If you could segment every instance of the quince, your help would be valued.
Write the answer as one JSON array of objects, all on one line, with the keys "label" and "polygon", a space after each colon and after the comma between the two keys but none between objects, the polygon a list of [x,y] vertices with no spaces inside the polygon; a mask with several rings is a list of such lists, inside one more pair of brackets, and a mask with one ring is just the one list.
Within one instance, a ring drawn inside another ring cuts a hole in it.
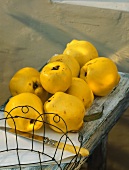
[{"label": "quince", "polygon": [[79,98],[83,103],[86,109],[88,109],[92,104],[94,100],[94,96],[92,91],[87,83],[87,82],[80,78],[74,77],[72,79],[72,83],[71,85],[66,92],[67,93],[75,96]]},{"label": "quince", "polygon": [[10,98],[10,99],[8,103],[6,104],[4,113],[8,124],[11,128],[26,132],[28,131],[37,130],[43,125],[44,116],[43,113],[43,104],[40,98],[36,95],[32,93],[22,93]]},{"label": "quince", "polygon": [[13,96],[14,96],[21,93],[28,92],[36,94],[41,99],[43,103],[48,99],[48,92],[45,90],[43,88],[40,82],[40,72],[35,69],[36,68],[29,67],[25,67],[21,69],[16,72],[12,78],[9,83],[9,88],[12,95]]},{"label": "quince", "polygon": [[49,63],[52,62],[57,61],[64,62],[66,65],[67,63],[67,65],[70,69],[72,73],[73,78],[74,77],[78,77],[79,75],[80,70],[80,66],[76,59],[72,56],[65,54],[59,54],[57,55],[56,55],[50,58]]},{"label": "quince", "polygon": [[75,58],[78,62],[80,64],[80,68],[81,67],[87,62],[93,59],[98,57],[98,52],[94,45],[87,41],[83,40],[74,40],[76,39],[73,40],[69,43],[67,45],[63,53],[71,56],[75,57]]},{"label": "quince", "polygon": [[72,75],[71,71],[68,66],[64,63],[63,62],[59,62],[55,61],[56,62],[49,63],[45,65],[41,71],[40,77],[40,81],[44,89],[50,93],[53,94],[59,91],[62,91],[63,92],[67,90],[71,84],[72,80]]},{"label": "quince", "polygon": [[81,69],[80,74],[80,78],[84,79],[88,84],[91,89],[96,96],[104,96],[108,95],[119,82],[120,80],[120,76],[118,72],[117,67],[114,62],[110,59],[105,57],[101,57],[94,59],[86,63]]},{"label": "quince", "polygon": [[47,121],[52,129],[55,131],[64,133],[69,131],[73,132],[77,131],[81,128],[83,124],[83,120],[85,112],[85,108],[82,102],[78,97],[62,92],[57,92],[45,102],[44,106],[44,110],[46,114],[47,120]]}]

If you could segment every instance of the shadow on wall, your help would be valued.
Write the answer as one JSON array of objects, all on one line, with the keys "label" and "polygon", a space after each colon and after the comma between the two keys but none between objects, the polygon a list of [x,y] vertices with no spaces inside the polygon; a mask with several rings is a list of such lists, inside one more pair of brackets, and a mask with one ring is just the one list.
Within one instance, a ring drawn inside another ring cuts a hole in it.
[{"label": "shadow on wall", "polygon": [[[72,40],[73,39],[79,39],[76,37],[83,37],[83,39],[87,40],[93,43],[97,48],[100,54],[98,55],[111,58],[117,65],[118,66],[118,70],[122,72],[129,72],[129,45],[124,46],[126,47],[120,47],[122,48],[118,51],[115,51],[112,46],[112,48],[108,46],[107,45],[107,44],[97,41],[99,40],[94,39],[87,35],[88,33],[87,31],[86,34],[85,34],[79,30],[75,27],[70,25],[71,24],[66,24],[64,29],[60,27],[60,28],[53,25],[49,23],[42,23],[42,22],[35,19],[30,16],[26,15],[22,13],[17,13],[19,14],[7,14],[16,20],[20,22],[26,26],[30,28],[41,35],[42,37],[46,39],[52,44],[58,44],[58,45],[62,50],[63,51],[66,46],[66,44]],[[70,33],[73,31],[73,34]],[[129,42],[125,43],[128,44],[129,44]],[[100,49],[103,48],[102,50]]]},{"label": "shadow on wall", "polygon": [[[88,32],[85,32],[85,35],[82,31],[81,33],[81,29],[79,30],[75,27],[72,25],[68,23],[66,23],[64,30],[60,28],[54,26],[57,24],[53,25],[49,23],[42,23],[42,22],[35,19],[30,16],[26,15],[22,13],[18,13],[16,14],[9,14],[9,16],[10,16],[23,24],[28,27],[32,29],[36,32],[38,33],[44,38],[48,40],[49,40],[49,42],[54,44],[58,44],[63,51],[67,43],[74,39],[80,39],[80,38],[77,37],[82,37],[81,39],[86,40],[93,43],[93,45],[103,48],[102,47],[104,48],[104,54],[107,54],[107,56],[113,53],[114,51],[113,47],[112,49],[108,47],[104,43],[100,42],[96,39],[91,38],[88,34]],[[92,27],[95,27],[99,25],[93,25],[91,24]],[[81,26],[79,22],[75,24]],[[103,55],[102,51],[101,53],[100,51],[100,55]]]},{"label": "shadow on wall", "polygon": [[15,15],[13,14],[9,14],[11,17],[17,20],[28,27],[29,27],[35,31],[35,32],[39,33],[43,37],[50,41],[50,43],[58,44],[60,47],[64,49],[64,48],[71,38],[72,39],[74,38],[72,37],[71,36],[71,35],[63,30],[61,30],[61,29],[54,26],[48,23],[43,23],[35,19],[30,16],[28,16],[24,14],[18,13],[20,14]]}]

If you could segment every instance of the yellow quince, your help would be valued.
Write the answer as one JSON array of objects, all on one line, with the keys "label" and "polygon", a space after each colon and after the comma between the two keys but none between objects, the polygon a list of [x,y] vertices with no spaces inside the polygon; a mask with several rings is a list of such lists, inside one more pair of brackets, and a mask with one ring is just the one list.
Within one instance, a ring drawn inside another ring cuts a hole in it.
[{"label": "yellow quince", "polygon": [[80,78],[84,79],[88,84],[91,89],[96,96],[104,96],[108,95],[119,82],[120,80],[120,76],[118,72],[117,67],[114,62],[110,59],[105,57],[101,57],[94,59],[86,63],[81,69],[80,74]]},{"label": "yellow quince", "polygon": [[73,77],[72,79],[72,83],[71,85],[66,92],[67,93],[75,96],[79,98],[83,103],[86,109],[88,109],[92,104],[94,100],[94,96],[92,91],[87,83],[87,82],[82,79],[77,77]]},{"label": "yellow quince", "polygon": [[73,40],[69,43],[67,45],[63,53],[71,56],[75,57],[75,58],[78,62],[80,64],[80,68],[81,67],[87,62],[93,59],[98,57],[98,52],[94,45],[91,43],[87,41],[83,40],[77,40],[75,39]]},{"label": "yellow quince", "polygon": [[71,84],[72,80],[72,75],[71,71],[67,65],[65,63],[56,61],[55,62],[49,63],[45,65],[41,71],[40,77],[40,81],[44,89],[50,93],[53,94],[59,91],[62,91],[63,92],[67,90]]},{"label": "yellow quince", "polygon": [[80,66],[76,59],[72,56],[65,54],[59,54],[57,55],[56,55],[50,58],[49,63],[57,61],[64,62],[70,69],[72,73],[73,78],[74,77],[78,77],[79,75],[80,70]]},{"label": "yellow quince", "polygon": [[34,130],[37,130],[42,127],[44,119],[43,110],[43,104],[40,98],[36,95],[32,93],[22,93],[10,98],[10,99],[8,103],[6,104],[4,112],[7,122],[10,127],[14,129],[16,128],[17,130],[26,132]]},{"label": "yellow quince", "polygon": [[62,132],[64,133],[69,131],[72,132],[78,131],[82,126],[83,124],[83,120],[85,112],[85,108],[82,102],[78,97],[62,92],[57,92],[45,102],[44,106],[44,110],[46,114],[47,120],[50,126],[53,130],[61,133]]},{"label": "yellow quince", "polygon": [[9,89],[11,93],[12,96],[19,95],[17,94],[28,92],[36,94],[41,99],[43,103],[48,99],[48,93],[42,86],[40,82],[40,72],[34,68],[30,67],[25,67],[23,68],[22,68],[15,73],[11,79],[9,83]]}]

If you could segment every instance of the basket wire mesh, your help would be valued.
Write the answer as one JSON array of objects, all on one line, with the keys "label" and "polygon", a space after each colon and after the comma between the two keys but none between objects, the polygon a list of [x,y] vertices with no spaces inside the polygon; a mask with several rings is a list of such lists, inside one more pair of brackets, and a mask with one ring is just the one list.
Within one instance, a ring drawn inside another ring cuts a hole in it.
[{"label": "basket wire mesh", "polygon": [[[54,163],[55,169],[68,169],[70,166],[70,169],[75,169],[78,165],[81,158],[81,156],[78,151],[67,163],[63,163],[63,161],[64,147],[61,151],[61,154],[60,159],[58,162],[56,159],[56,155],[58,151],[58,145],[55,149],[55,151],[54,155],[50,155],[52,154],[46,152],[45,149],[45,140],[43,140],[42,145],[42,150],[35,150],[34,145],[34,139],[33,137],[35,133],[34,127],[36,122],[40,120],[36,119],[33,127],[32,135],[31,144],[31,148],[20,148],[18,138],[16,123],[15,121],[19,118],[26,119],[30,119],[30,121],[32,121],[30,118],[17,116],[18,117],[13,117],[11,114],[11,112],[15,109],[20,108],[24,115],[25,114],[31,109],[33,109],[37,112],[38,112],[36,109],[30,106],[20,106],[13,108],[11,111],[6,114],[7,116],[0,119],[0,123],[2,121],[4,121],[5,132],[4,133],[5,146],[7,146],[2,150],[0,150],[0,154],[4,154],[5,153],[7,154],[13,151],[15,151],[17,156],[17,164],[12,165],[2,166],[0,164],[0,169],[14,167],[20,169],[20,170],[27,166],[31,167],[31,166],[35,167],[36,165],[37,169],[41,169],[41,170],[48,166],[49,166]],[[12,119],[15,129],[15,139],[16,147],[14,148],[9,148],[8,146],[9,142],[8,133],[6,129],[8,124],[7,125],[7,121],[8,119]],[[24,164],[22,162],[21,164],[20,153],[21,151],[26,151],[32,153],[34,153],[38,155],[38,161]],[[64,120],[56,114],[52,113],[44,113],[45,115],[48,114],[53,114],[53,121],[55,121],[55,119],[54,118],[58,116],[59,120],[55,122],[58,124],[61,120],[63,121],[66,128],[66,132],[64,134],[62,131],[61,136],[58,142],[60,143],[63,137],[63,140],[65,136],[65,140],[64,145],[69,139],[69,141],[74,148],[75,148],[74,144],[68,135],[69,133],[69,131],[67,131],[67,126]],[[42,118],[43,124],[43,131],[42,133],[43,137],[47,139],[46,128],[48,126],[55,126],[51,124],[50,124],[43,119]],[[79,133],[78,136],[78,140],[80,143],[80,148],[82,147],[83,137],[81,133]],[[6,112],[4,109],[5,106],[8,101],[6,103],[0,107],[0,113],[2,113]],[[42,157],[44,156],[48,158],[48,160],[43,160]],[[42,116],[40,113],[39,114],[39,116]],[[59,129],[56,125],[55,127]]]}]

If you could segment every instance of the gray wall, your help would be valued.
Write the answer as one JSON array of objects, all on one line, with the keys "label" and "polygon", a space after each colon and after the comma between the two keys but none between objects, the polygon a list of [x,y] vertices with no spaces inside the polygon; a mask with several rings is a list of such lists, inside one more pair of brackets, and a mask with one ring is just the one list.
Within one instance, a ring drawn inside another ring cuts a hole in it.
[{"label": "gray wall", "polygon": [[17,70],[23,67],[30,66],[35,68],[40,69],[44,64],[53,54],[62,53],[67,43],[74,39],[81,39],[89,41],[95,45],[98,50],[100,56],[111,57],[117,65],[119,70],[123,72],[129,72],[129,13],[115,10],[107,9],[102,9],[91,7],[87,7],[62,4],[58,4],[52,3],[47,0],[21,0],[9,0],[11,1],[6,0],[4,1],[0,0],[0,64],[1,62],[0,71],[0,104],[2,104],[10,95],[8,87],[9,80]]}]

